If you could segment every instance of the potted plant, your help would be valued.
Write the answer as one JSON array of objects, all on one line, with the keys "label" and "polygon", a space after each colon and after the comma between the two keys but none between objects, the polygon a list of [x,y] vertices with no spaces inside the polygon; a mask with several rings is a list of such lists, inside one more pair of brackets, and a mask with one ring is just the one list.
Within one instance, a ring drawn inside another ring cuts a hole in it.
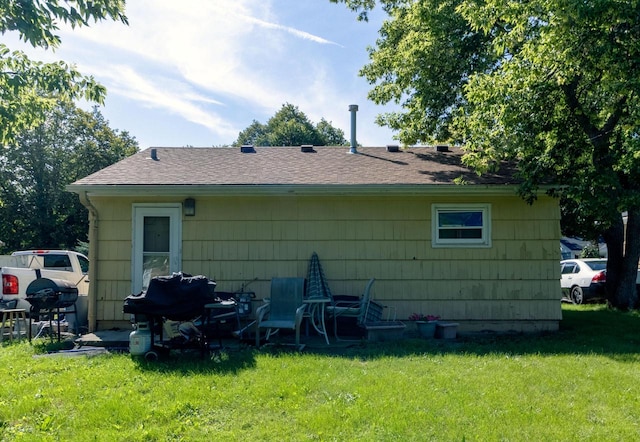
[{"label": "potted plant", "polygon": [[412,313],[408,319],[416,322],[416,327],[420,336],[426,338],[433,338],[435,334],[436,325],[441,316],[433,315],[425,315],[421,313]]}]

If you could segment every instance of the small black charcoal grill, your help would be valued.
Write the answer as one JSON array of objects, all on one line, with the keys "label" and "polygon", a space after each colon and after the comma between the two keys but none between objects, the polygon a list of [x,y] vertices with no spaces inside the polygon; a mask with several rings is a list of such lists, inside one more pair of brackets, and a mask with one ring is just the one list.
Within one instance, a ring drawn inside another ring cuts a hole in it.
[{"label": "small black charcoal grill", "polygon": [[59,310],[68,307],[75,306],[78,296],[78,290],[75,284],[65,280],[49,278],[38,278],[28,285],[26,292],[26,299],[31,305],[31,319],[39,316],[41,311],[49,312],[50,331],[52,314],[54,310],[58,312],[58,340],[60,340],[60,333]]},{"label": "small black charcoal grill", "polygon": [[65,308],[74,305],[78,296],[78,289],[74,284],[68,281],[58,279],[38,278],[28,285],[26,292],[26,299],[32,306],[32,311],[37,312],[41,310],[51,310]]}]

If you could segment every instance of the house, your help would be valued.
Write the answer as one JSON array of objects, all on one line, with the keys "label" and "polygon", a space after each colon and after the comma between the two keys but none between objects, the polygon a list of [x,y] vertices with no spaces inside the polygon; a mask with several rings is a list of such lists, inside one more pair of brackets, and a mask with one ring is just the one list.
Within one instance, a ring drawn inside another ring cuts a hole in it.
[{"label": "house", "polygon": [[[584,257],[585,249],[596,255],[596,247],[597,249],[597,256],[607,258],[607,246],[605,242],[596,243],[593,241],[588,241],[581,238],[571,237],[565,237],[563,236],[560,241],[561,259],[572,259]],[[588,255],[586,256],[596,257],[592,255]]]},{"label": "house", "polygon": [[558,200],[542,194],[532,206],[516,195],[517,183],[508,169],[481,177],[462,166],[460,149],[443,147],[358,147],[355,154],[347,147],[242,147],[226,148],[150,148],[67,186],[89,210],[91,255],[89,325],[92,330],[128,326],[130,318],[121,311],[125,296],[142,291],[151,276],[179,271],[205,275],[217,282],[217,290],[233,291],[250,284],[258,299],[268,296],[271,277],[306,276],[310,255],[317,251],[334,294],[360,294],[369,278],[376,277],[373,297],[396,310],[397,319],[406,319],[413,311],[437,315],[460,324],[459,331],[522,331],[557,330],[561,316],[559,275],[560,210]]}]

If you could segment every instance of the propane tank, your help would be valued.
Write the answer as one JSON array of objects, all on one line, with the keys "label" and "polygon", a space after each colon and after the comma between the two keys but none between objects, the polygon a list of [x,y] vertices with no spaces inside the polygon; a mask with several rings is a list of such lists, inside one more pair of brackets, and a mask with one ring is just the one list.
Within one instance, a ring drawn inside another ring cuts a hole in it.
[{"label": "propane tank", "polygon": [[129,351],[132,356],[143,356],[151,350],[151,332],[148,322],[138,322],[137,325],[137,329],[131,332],[129,338]]}]

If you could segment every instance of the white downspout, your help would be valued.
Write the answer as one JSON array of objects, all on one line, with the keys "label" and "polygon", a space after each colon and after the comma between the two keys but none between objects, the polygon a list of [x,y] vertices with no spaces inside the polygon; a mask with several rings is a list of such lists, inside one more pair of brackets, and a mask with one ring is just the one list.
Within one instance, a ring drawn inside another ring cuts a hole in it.
[{"label": "white downspout", "polygon": [[97,288],[98,262],[97,262],[99,242],[98,241],[98,222],[99,218],[97,210],[90,200],[86,191],[79,193],[80,202],[89,210],[89,260],[90,264],[89,269],[88,309],[88,326],[89,332],[95,332],[97,325]]}]

